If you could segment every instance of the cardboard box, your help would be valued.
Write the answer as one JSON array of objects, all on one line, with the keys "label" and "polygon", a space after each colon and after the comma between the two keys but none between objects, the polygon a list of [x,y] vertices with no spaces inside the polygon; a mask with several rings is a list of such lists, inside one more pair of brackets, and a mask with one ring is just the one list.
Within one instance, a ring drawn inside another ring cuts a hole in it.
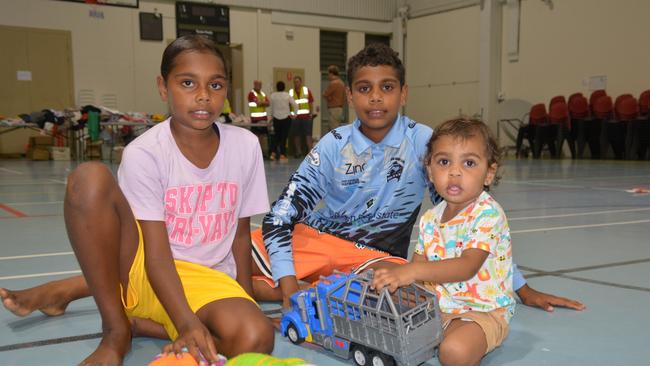
[{"label": "cardboard box", "polygon": [[53,144],[53,138],[50,136],[31,136],[29,139],[29,145],[30,147],[43,146],[52,146]]},{"label": "cardboard box", "polygon": [[122,159],[122,155],[124,150],[124,146],[114,146],[112,152],[112,160],[113,162],[118,164],[120,163]]},{"label": "cardboard box", "polygon": [[59,161],[67,161],[71,160],[70,148],[68,147],[51,147],[49,148],[52,160]]},{"label": "cardboard box", "polygon": [[16,157],[24,157],[29,147],[29,138],[33,136],[41,136],[39,133],[28,128],[19,128],[8,126],[0,126],[0,156],[5,157],[11,156]]},{"label": "cardboard box", "polygon": [[27,154],[28,158],[32,160],[38,161],[43,160],[49,160],[50,158],[50,154],[47,148],[40,147],[36,147],[30,148],[30,149]]},{"label": "cardboard box", "polygon": [[103,159],[102,154],[102,146],[103,140],[91,141],[88,138],[86,141],[85,154],[85,158],[89,160],[101,160]]}]

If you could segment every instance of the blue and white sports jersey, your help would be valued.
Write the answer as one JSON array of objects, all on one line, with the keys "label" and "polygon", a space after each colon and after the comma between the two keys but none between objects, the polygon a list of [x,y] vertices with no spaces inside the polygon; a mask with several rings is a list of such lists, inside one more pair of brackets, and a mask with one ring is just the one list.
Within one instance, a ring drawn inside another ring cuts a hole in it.
[{"label": "blue and white sports jersey", "polygon": [[[313,149],[290,179],[289,183],[263,220],[263,234],[274,280],[294,273],[291,241],[293,225],[303,223],[320,231],[366,246],[388,252],[392,255],[406,258],[413,226],[418,216],[425,190],[428,186],[432,202],[437,203],[440,199],[426,175],[423,163],[427,143],[433,130],[404,116],[398,116],[397,120],[385,138],[376,144],[361,133],[358,118],[353,124],[340,127],[327,134]],[[314,210],[322,200],[325,206]]]}]

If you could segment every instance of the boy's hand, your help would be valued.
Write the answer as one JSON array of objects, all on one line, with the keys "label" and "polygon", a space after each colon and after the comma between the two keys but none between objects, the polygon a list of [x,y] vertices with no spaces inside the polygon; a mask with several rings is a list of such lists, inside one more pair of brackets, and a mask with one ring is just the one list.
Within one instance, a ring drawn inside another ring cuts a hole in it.
[{"label": "boy's hand", "polygon": [[534,290],[526,284],[516,291],[522,302],[522,303],[528,306],[538,307],[546,311],[551,312],[554,310],[554,306],[558,306],[581,311],[585,309],[585,305],[578,301],[541,292]]},{"label": "boy's hand", "polygon": [[283,308],[288,309],[290,308],[290,296],[299,290],[298,282],[295,276],[286,276],[279,279],[279,284],[282,294],[283,304]]},{"label": "boy's hand", "polygon": [[219,361],[219,358],[213,338],[210,332],[201,322],[198,317],[184,328],[178,330],[180,335],[170,344],[166,345],[163,349],[163,353],[173,353],[180,357],[185,349],[191,354],[200,365],[204,366],[206,361],[211,365]]},{"label": "boy's hand", "polygon": [[384,287],[388,288],[390,292],[394,292],[400,287],[409,285],[415,281],[412,269],[410,265],[406,264],[405,265],[397,266],[393,268],[389,269],[384,268],[375,270],[373,279],[370,287],[380,292]]}]

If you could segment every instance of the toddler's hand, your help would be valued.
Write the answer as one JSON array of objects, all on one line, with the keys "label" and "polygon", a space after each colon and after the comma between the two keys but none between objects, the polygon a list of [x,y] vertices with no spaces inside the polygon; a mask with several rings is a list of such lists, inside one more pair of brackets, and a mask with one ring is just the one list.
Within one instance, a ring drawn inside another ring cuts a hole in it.
[{"label": "toddler's hand", "polygon": [[380,292],[384,287],[388,288],[390,292],[394,292],[400,287],[412,284],[414,280],[411,269],[409,265],[403,265],[388,269],[378,269],[374,271],[374,276],[370,287]]}]

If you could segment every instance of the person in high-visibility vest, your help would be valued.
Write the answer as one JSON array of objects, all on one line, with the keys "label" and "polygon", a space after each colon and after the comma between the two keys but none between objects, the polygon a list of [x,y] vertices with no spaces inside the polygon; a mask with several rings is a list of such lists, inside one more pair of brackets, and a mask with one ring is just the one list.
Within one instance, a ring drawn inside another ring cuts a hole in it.
[{"label": "person in high-visibility vest", "polygon": [[[261,90],[262,86],[262,82],[259,80],[254,80],[254,88],[248,93],[248,104],[250,113],[251,123],[254,124],[261,122],[267,124],[267,116],[266,107],[269,106],[269,101],[265,93]],[[258,136],[264,156],[266,157],[268,133],[267,126],[262,127],[251,127],[251,132]]]},{"label": "person in high-visibility vest", "polygon": [[[310,90],[302,84],[302,78],[299,76],[295,76],[293,80],[294,88],[289,91],[290,96],[293,98],[298,105],[298,110],[292,109],[291,115],[296,117],[292,122],[290,133],[294,136],[294,154],[296,158],[309,152],[313,146],[312,131],[314,114],[312,114],[313,108],[313,103],[314,99]],[[301,154],[301,143],[303,136],[306,142],[307,150],[305,153]]]},{"label": "person in high-visibility vest", "polygon": [[224,105],[221,114],[221,116],[224,117],[224,122],[227,123],[232,123],[232,120],[230,116],[230,113],[232,113],[232,109],[229,101],[227,97],[224,101]]}]

